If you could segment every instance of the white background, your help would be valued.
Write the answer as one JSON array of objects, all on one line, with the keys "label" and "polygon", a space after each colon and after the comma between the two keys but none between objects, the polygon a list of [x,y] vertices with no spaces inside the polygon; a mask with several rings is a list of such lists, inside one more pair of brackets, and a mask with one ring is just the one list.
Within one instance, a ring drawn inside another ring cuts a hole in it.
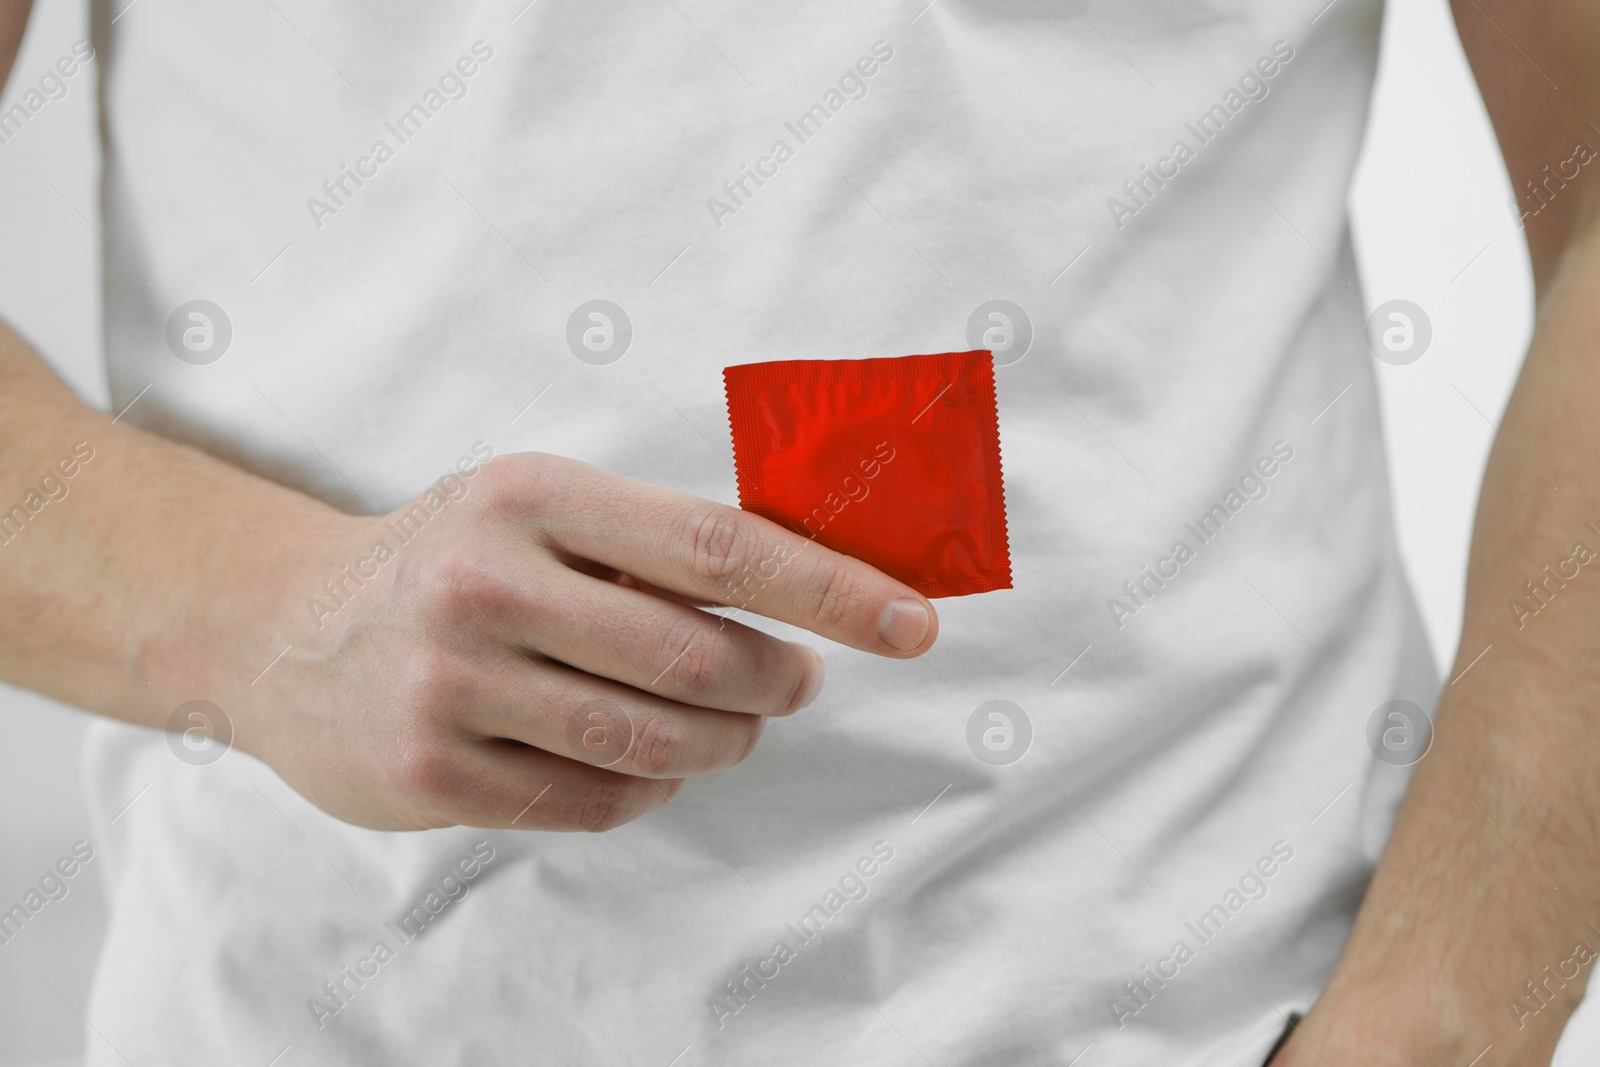
[{"label": "white background", "polygon": [[[1466,552],[1479,479],[1497,421],[1516,373],[1531,325],[1531,291],[1525,250],[1506,206],[1511,191],[1443,0],[1391,0],[1372,128],[1351,203],[1368,309],[1394,297],[1411,300],[1427,311],[1435,333],[1426,357],[1407,367],[1378,365],[1401,543],[1440,664],[1450,664],[1459,627]],[[98,236],[93,68],[72,78],[68,96],[47,106],[13,142],[0,146],[0,313],[45,352],[92,403],[107,405],[100,367],[98,267],[104,248]],[[88,837],[77,762],[85,715],[0,685],[0,903],[14,902],[75,840]],[[0,947],[0,1062],[36,1067],[72,1063],[85,1047],[81,1011],[106,913],[106,896],[91,865],[65,900],[53,904],[12,944]],[[83,0],[39,0],[12,85],[31,82],[85,34]],[[1600,1009],[1591,1001],[1570,1029],[1556,1062],[1564,1067],[1600,1062]]]}]

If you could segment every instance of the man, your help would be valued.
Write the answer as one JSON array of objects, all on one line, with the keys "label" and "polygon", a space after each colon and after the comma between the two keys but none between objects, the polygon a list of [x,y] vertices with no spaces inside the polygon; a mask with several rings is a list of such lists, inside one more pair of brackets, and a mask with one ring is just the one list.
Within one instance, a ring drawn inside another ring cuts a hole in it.
[{"label": "man", "polygon": [[[10,680],[104,715],[87,760],[115,909],[89,1012],[91,1063],[603,1063],[1261,1064],[1526,1064],[1547,1063],[1599,940],[1595,611],[1583,567],[1600,541],[1595,292],[1600,260],[1593,179],[1572,160],[1600,136],[1600,8],[1468,0],[1457,19],[1519,190],[1540,299],[1537,331],[1484,481],[1459,660],[1442,695],[1396,554],[1343,203],[1370,92],[1380,12],[1371,0],[1123,4],[478,4],[468,8],[160,2],[93,11],[102,107],[107,358],[116,418],[81,405],[15,334],[0,344],[0,482],[12,507],[0,551],[0,671]],[[879,357],[994,348],[1014,588],[940,602],[787,528],[734,510],[721,368],[760,360]],[[0,40],[9,66],[29,4],[7,0]]]}]

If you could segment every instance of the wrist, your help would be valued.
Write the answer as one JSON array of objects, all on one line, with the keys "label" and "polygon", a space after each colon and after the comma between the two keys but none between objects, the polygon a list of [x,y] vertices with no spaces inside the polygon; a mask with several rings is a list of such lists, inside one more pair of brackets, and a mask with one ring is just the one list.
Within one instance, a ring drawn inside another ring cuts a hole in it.
[{"label": "wrist", "polygon": [[118,637],[143,683],[110,695],[113,706],[93,709],[163,729],[175,708],[191,700],[207,700],[222,708],[234,726],[238,746],[253,751],[255,707],[267,693],[263,676],[286,646],[304,641],[295,626],[324,559],[365,520],[182,445],[131,428],[125,438],[108,440],[101,482],[111,488],[108,497],[85,502],[89,525],[116,516],[115,558],[101,582],[119,602],[127,626]]},{"label": "wrist", "polygon": [[1453,1005],[1440,1002],[1454,1000],[1452,993],[1417,982],[1404,982],[1396,988],[1383,984],[1366,984],[1346,994],[1337,988],[1338,976],[1303,1022],[1299,1024],[1271,1067],[1308,1067],[1312,1064],[1359,1063],[1366,1067],[1458,1067],[1471,1061],[1481,1047],[1462,1055],[1470,1041],[1453,1020],[1459,1017]]},{"label": "wrist", "polygon": [[1359,1064],[1363,1067],[1464,1067],[1468,1064],[1543,1067],[1550,1063],[1561,1033],[1577,1001],[1552,1001],[1536,1014],[1531,1011],[1539,1002],[1525,994],[1528,1006],[1519,1023],[1508,996],[1466,995],[1438,976],[1393,974],[1393,981],[1363,986],[1358,994],[1344,995],[1330,988],[1271,1063],[1271,1067],[1324,1067],[1328,1064]]},{"label": "wrist", "polygon": [[284,721],[285,701],[295,699],[282,683],[290,672],[286,662],[325,642],[307,605],[314,599],[325,599],[323,583],[338,577],[339,563],[351,557],[375,519],[345,514],[315,499],[268,483],[237,486],[228,500],[207,505],[228,518],[226,527],[206,530],[202,535],[215,545],[208,553],[194,546],[199,569],[183,576],[184,600],[173,605],[173,625],[151,646],[152,678],[159,677],[171,696],[167,712],[190,699],[206,699],[221,707],[234,727],[233,745],[269,762],[276,728]]}]

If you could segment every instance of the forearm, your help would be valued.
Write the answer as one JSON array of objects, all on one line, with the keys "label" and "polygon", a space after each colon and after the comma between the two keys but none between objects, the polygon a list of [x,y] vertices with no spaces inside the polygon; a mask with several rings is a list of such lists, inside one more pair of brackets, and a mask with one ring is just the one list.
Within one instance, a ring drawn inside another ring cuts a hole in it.
[{"label": "forearm", "polygon": [[[1491,1064],[1547,1064],[1566,1019],[1581,998],[1590,973],[1589,951],[1600,951],[1600,612],[1600,436],[1593,433],[1600,395],[1600,226],[1587,226],[1575,233],[1544,286],[1534,341],[1489,460],[1474,531],[1462,643],[1438,710],[1433,747],[1421,761],[1342,960],[1304,1037],[1337,1063],[1336,1049],[1363,1063],[1469,1063],[1492,1044]],[[1321,1062],[1313,1051],[1301,1047],[1288,1063]]]},{"label": "forearm", "polygon": [[1346,949],[1326,992],[1279,1061],[1283,1067],[1323,1063],[1546,1065],[1566,1020],[1581,998],[1600,946],[1600,551],[1600,437],[1593,430],[1600,407],[1600,180],[1593,173],[1594,116],[1600,116],[1600,9],[1588,0],[1452,0],[1461,40],[1482,92],[1521,208],[1538,300],[1534,338],[1489,458],[1474,531],[1461,644],[1438,708],[1433,746],[1419,765]]},{"label": "forearm", "polygon": [[287,565],[276,530],[338,523],[339,515],[327,506],[85,406],[14,332],[0,325],[0,566],[0,678],[84,708],[149,725],[164,726],[173,708],[187,700],[212,695],[256,661],[270,660]]}]

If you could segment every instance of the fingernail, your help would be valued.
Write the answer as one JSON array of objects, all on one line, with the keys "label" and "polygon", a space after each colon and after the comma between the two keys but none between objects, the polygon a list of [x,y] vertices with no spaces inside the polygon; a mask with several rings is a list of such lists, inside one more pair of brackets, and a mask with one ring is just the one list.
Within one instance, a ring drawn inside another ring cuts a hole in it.
[{"label": "fingernail", "polygon": [[910,651],[918,647],[929,631],[929,617],[925,608],[917,600],[899,599],[890,603],[881,614],[878,630],[880,638],[887,644],[899,650]]},{"label": "fingernail", "polygon": [[798,710],[811,704],[817,698],[823,686],[825,675],[824,661],[816,651],[807,647],[806,650],[814,662],[808,672],[807,679],[792,710]]}]

